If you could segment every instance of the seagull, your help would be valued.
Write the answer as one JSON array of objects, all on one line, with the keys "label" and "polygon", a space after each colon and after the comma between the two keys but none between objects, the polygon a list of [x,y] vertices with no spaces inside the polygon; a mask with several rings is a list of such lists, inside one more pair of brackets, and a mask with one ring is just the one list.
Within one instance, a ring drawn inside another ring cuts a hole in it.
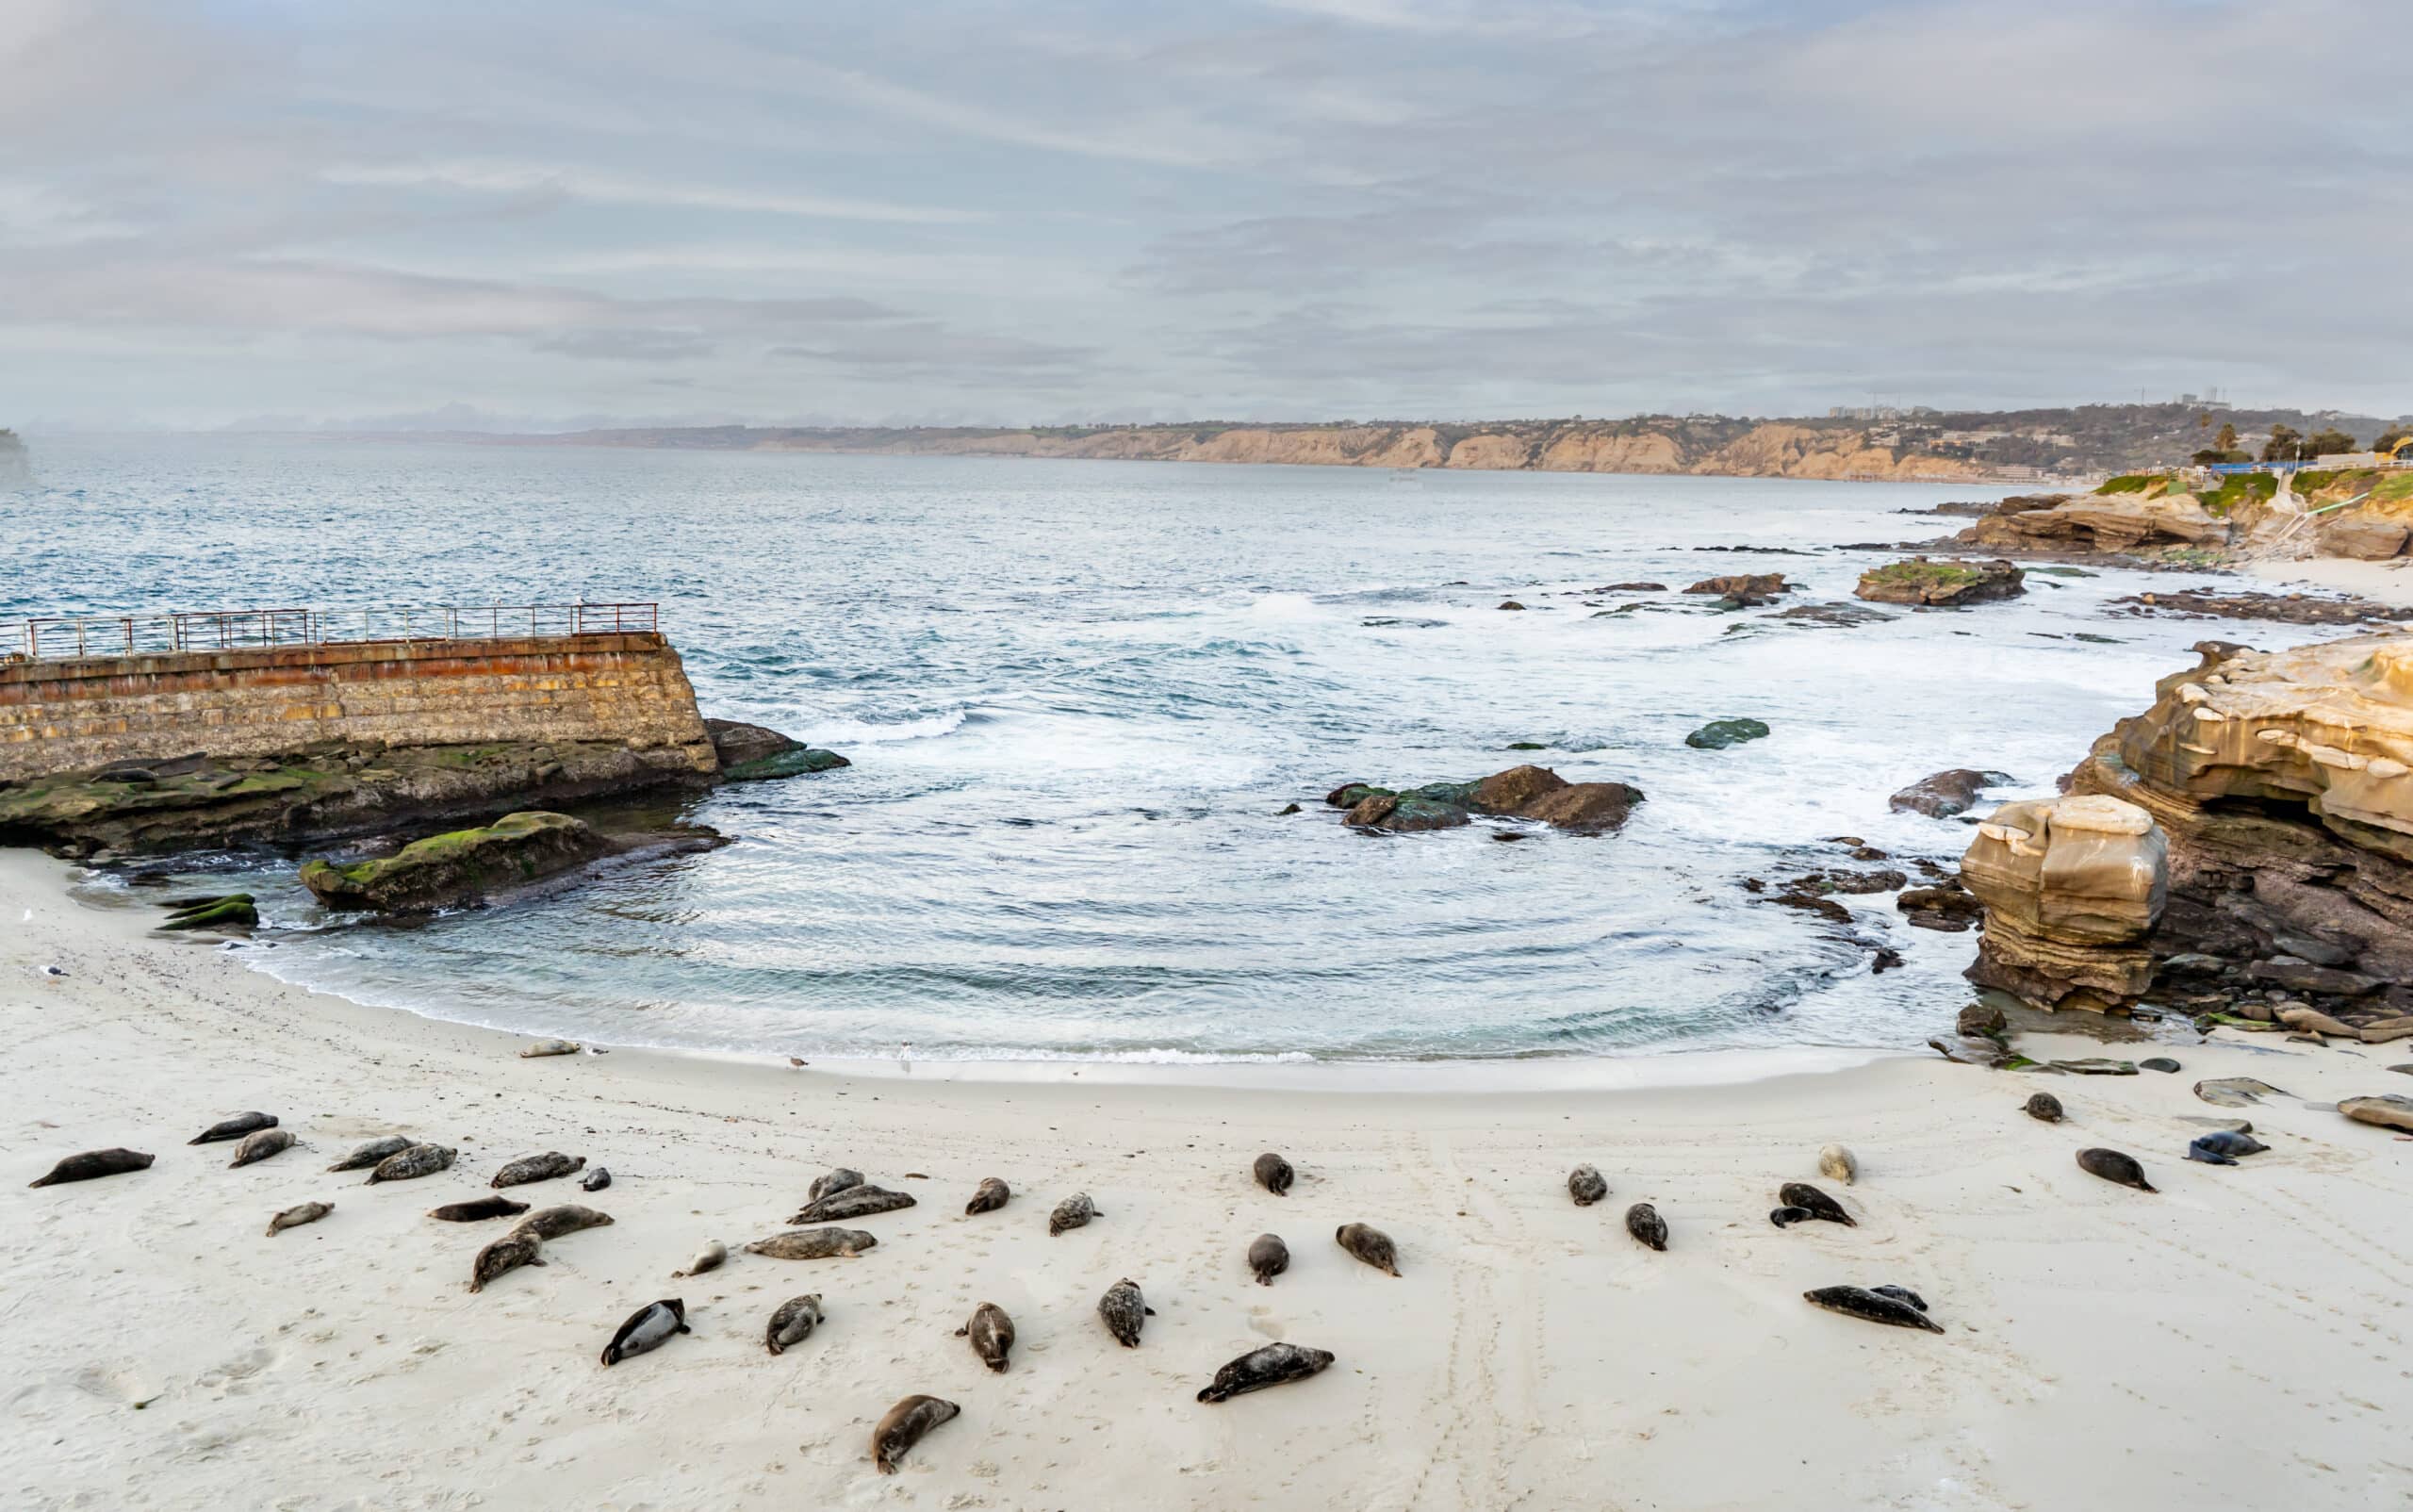
[{"label": "seagull", "polygon": [[906,1075],[911,1076],[911,1057],[912,1049],[912,1042],[900,1042],[897,1052],[901,1069]]},{"label": "seagull", "polygon": [[43,967],[43,976],[54,978],[64,978],[69,975],[61,968],[54,964]]}]

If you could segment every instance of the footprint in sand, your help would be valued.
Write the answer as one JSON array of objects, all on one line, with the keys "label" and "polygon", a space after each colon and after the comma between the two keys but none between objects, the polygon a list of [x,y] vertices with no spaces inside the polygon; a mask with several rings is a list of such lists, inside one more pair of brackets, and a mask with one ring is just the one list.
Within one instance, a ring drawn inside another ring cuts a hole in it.
[{"label": "footprint in sand", "polygon": [[1249,1316],[1249,1325],[1253,1330],[1269,1339],[1279,1339],[1283,1332],[1283,1323],[1271,1307],[1260,1306],[1251,1308]]}]

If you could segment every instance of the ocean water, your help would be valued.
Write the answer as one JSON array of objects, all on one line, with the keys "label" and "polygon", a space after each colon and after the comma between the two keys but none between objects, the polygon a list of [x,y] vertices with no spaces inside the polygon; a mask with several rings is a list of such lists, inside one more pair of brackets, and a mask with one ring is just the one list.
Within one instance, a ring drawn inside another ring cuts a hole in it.
[{"label": "ocean water", "polygon": [[[326,916],[291,879],[290,858],[220,858],[203,870],[260,894],[269,922],[244,961],[290,980],[451,1019],[618,1043],[814,1057],[1136,1060],[1595,1056],[1728,1046],[1917,1044],[1960,1007],[1974,938],[1906,929],[1885,896],[1851,900],[1862,930],[1909,958],[1885,975],[1818,919],[1751,901],[1742,879],[1846,862],[1829,837],[1858,835],[1898,858],[1956,859],[1966,827],[1887,812],[1887,794],[1937,768],[1974,764],[2012,774],[2001,797],[2042,793],[2207,634],[2288,644],[2320,632],[2126,617],[2109,600],[2190,578],[2033,576],[2024,600],[1833,630],[1599,585],[1779,569],[1808,587],[1786,602],[1843,600],[1874,554],[1840,543],[1927,538],[1964,523],[1896,513],[1989,490],[1897,485],[391,444],[234,437],[36,438],[37,489],[0,498],[0,616],[182,608],[655,600],[709,715],[760,721],[850,755],[848,770],[713,792],[680,811],[735,838],[725,849],[617,868],[554,895],[404,927]],[[1470,778],[1529,760],[1649,795],[1623,834],[1585,838],[1518,825],[1378,839],[1345,830],[1320,795],[1348,778],[1401,784]],[[1686,748],[1687,731],[1729,715],[1766,720],[1770,738],[1722,752]]]}]

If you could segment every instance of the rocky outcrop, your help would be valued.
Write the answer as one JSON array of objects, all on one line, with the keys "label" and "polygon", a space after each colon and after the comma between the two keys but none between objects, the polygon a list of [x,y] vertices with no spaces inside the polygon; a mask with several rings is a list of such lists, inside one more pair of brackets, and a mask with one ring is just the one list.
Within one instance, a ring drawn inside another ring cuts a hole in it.
[{"label": "rocky outcrop", "polygon": [[2320,555],[2363,560],[2388,560],[2405,553],[2409,533],[2406,523],[2383,518],[2355,515],[2339,518],[2323,525],[2318,531],[2317,543]]},{"label": "rocky outcrop", "polygon": [[722,781],[740,781],[776,779],[850,766],[849,760],[833,751],[814,748],[760,725],[707,718],[704,722],[719,761]]},{"label": "rocky outcrop", "polygon": [[1932,560],[1921,555],[1863,572],[1854,596],[1869,601],[1931,606],[1961,606],[2002,600],[2024,594],[2024,572],[2009,561]]},{"label": "rocky outcrop", "polygon": [[1722,750],[1733,746],[1765,738],[1771,731],[1764,721],[1746,717],[1714,720],[1687,734],[1684,744],[1695,748]]},{"label": "rocky outcrop", "polygon": [[1934,773],[1891,795],[1888,807],[1894,811],[1915,813],[1937,818],[1952,817],[1969,810],[1985,788],[2005,784],[2012,780],[2005,773],[1966,768],[1957,768]]},{"label": "rocky outcrop", "polygon": [[1773,602],[1774,597],[1791,590],[1783,573],[1721,575],[1699,581],[1683,591],[1689,595],[1715,596],[1732,607],[1754,607]]},{"label": "rocky outcrop", "polygon": [[529,812],[507,815],[489,826],[450,832],[416,841],[390,857],[340,865],[320,860],[304,865],[299,879],[329,908],[400,912],[424,912],[473,904],[584,864],[614,851],[613,843],[580,820],[559,814]]},{"label": "rocky outcrop", "polygon": [[1527,764],[1471,782],[1431,784],[1400,792],[1357,781],[1344,783],[1326,794],[1326,804],[1347,810],[1343,822],[1353,828],[1386,832],[1407,832],[1462,827],[1474,815],[1528,818],[1576,833],[1609,833],[1622,827],[1644,796],[1639,790],[1619,782],[1568,782],[1550,769]]},{"label": "rocky outcrop", "polygon": [[2073,496],[2035,508],[2032,500],[2005,501],[2024,507],[2001,509],[1960,533],[1956,539],[1969,545],[1997,548],[2128,551],[2157,545],[2222,546],[2229,540],[2230,525],[2211,514],[2192,493],[2148,495],[2142,492]]},{"label": "rocky outcrop", "polygon": [[2224,594],[2202,588],[2145,593],[2111,600],[2111,610],[2135,616],[2158,616],[2185,618],[2249,619],[2299,624],[2347,625],[2396,622],[2413,619],[2413,609],[2399,608],[2352,597],[2316,597],[2301,593],[2276,594],[2247,591]]},{"label": "rocky outcrop", "polygon": [[2150,814],[2136,805],[2099,794],[2007,804],[1983,824],[1962,863],[1961,879],[1984,907],[1984,931],[1970,980],[2007,991],[2039,1007],[2105,1009],[2124,1006],[2143,993],[2153,980],[2153,957],[2145,943],[2162,913],[2169,885],[2165,844]]}]

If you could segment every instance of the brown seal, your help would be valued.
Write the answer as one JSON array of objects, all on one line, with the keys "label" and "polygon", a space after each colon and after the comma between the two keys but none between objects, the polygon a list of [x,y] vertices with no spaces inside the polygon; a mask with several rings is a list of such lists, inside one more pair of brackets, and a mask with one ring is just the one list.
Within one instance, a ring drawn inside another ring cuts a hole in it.
[{"label": "brown seal", "polygon": [[841,1222],[914,1207],[917,1201],[910,1194],[867,1185],[858,1185],[829,1193],[809,1203],[788,1221],[794,1224],[813,1224]]},{"label": "brown seal", "polygon": [[423,1142],[415,1144],[380,1161],[367,1179],[367,1184],[422,1177],[451,1168],[458,1153],[451,1148]]},{"label": "brown seal", "polygon": [[2103,1179],[2150,1193],[2159,1192],[2146,1178],[2139,1162],[2127,1154],[2106,1148],[2094,1147],[2078,1151],[2075,1159],[2081,1169]]},{"label": "brown seal", "polygon": [[1345,1251],[1365,1263],[1395,1277],[1400,1276],[1395,1245],[1387,1235],[1365,1224],[1352,1223],[1336,1230],[1336,1241]]},{"label": "brown seal", "polygon": [[1666,1222],[1651,1203],[1644,1202],[1631,1206],[1625,1214],[1625,1227],[1634,1240],[1654,1251],[1664,1252],[1666,1248],[1668,1230]]},{"label": "brown seal", "polygon": [[1051,1213],[1048,1231],[1052,1237],[1086,1224],[1093,1218],[1103,1215],[1087,1193],[1077,1193],[1059,1202]]},{"label": "brown seal", "polygon": [[497,1195],[493,1195],[458,1203],[444,1205],[428,1210],[427,1217],[449,1222],[469,1222],[514,1216],[527,1211],[530,1205]]},{"label": "brown seal", "polygon": [[513,1232],[488,1244],[475,1257],[471,1280],[468,1289],[472,1294],[481,1291],[486,1285],[507,1273],[522,1266],[543,1267],[548,1263],[539,1256],[542,1241],[531,1235]]},{"label": "brown seal", "polygon": [[901,1399],[884,1415],[873,1432],[871,1446],[876,1467],[881,1474],[895,1474],[900,1457],[934,1428],[958,1416],[960,1410],[957,1404],[932,1396],[917,1393]]},{"label": "brown seal", "polygon": [[1779,1194],[1780,1201],[1786,1206],[1805,1209],[1815,1219],[1838,1224],[1847,1226],[1857,1226],[1856,1222],[1835,1200],[1819,1189],[1807,1183],[1791,1182],[1781,1185]]},{"label": "brown seal", "polygon": [[188,1142],[194,1145],[209,1142],[239,1139],[255,1131],[276,1127],[279,1122],[277,1116],[258,1111],[245,1111],[221,1121]]},{"label": "brown seal", "polygon": [[148,1169],[154,1162],[156,1156],[119,1147],[80,1153],[60,1159],[49,1173],[28,1184],[32,1188],[86,1180]]},{"label": "brown seal", "polygon": [[1591,1163],[1578,1164],[1569,1174],[1568,1186],[1574,1204],[1579,1207],[1588,1207],[1605,1198],[1610,1189],[1602,1175]]},{"label": "brown seal", "polygon": [[1289,1162],[1279,1154],[1268,1152],[1257,1157],[1253,1166],[1253,1175],[1259,1184],[1274,1195],[1286,1195],[1295,1180],[1295,1173]]},{"label": "brown seal", "polygon": [[584,1157],[570,1157],[555,1150],[517,1159],[506,1163],[490,1181],[490,1186],[497,1189],[567,1175],[582,1170],[586,1164]]},{"label": "brown seal", "polygon": [[392,1135],[369,1141],[357,1146],[349,1154],[326,1168],[330,1173],[373,1167],[387,1158],[409,1148],[415,1142],[409,1136]]},{"label": "brown seal", "polygon": [[766,1326],[765,1346],[768,1353],[776,1356],[808,1337],[824,1319],[819,1293],[811,1293],[791,1298],[775,1310]]},{"label": "brown seal", "polygon": [[1010,1192],[1006,1182],[995,1176],[984,1177],[964,1208],[966,1216],[996,1210],[1005,1206],[1010,1197]]},{"label": "brown seal", "polygon": [[1328,1367],[1336,1357],[1331,1352],[1277,1342],[1260,1347],[1222,1366],[1210,1385],[1197,1393],[1196,1400],[1202,1403],[1221,1403],[1234,1396],[1263,1389],[1272,1386],[1308,1378]]},{"label": "brown seal", "polygon": [[811,1259],[840,1257],[852,1258],[878,1244],[876,1237],[864,1231],[830,1226],[809,1229],[794,1229],[743,1245],[747,1252],[782,1259]]},{"label": "brown seal", "polygon": [[1285,1241],[1277,1235],[1267,1233],[1259,1235],[1252,1243],[1247,1253],[1247,1260],[1258,1283],[1270,1286],[1273,1278],[1288,1270],[1290,1257]]},{"label": "brown seal", "polygon": [[297,1140],[290,1131],[280,1128],[269,1128],[256,1131],[244,1137],[228,1163],[230,1168],[243,1166],[269,1159],[293,1146]]},{"label": "brown seal", "polygon": [[304,1203],[283,1210],[272,1217],[266,1232],[269,1238],[287,1228],[299,1226],[319,1221],[333,1210],[333,1204],[314,1201]]},{"label": "brown seal", "polygon": [[1146,1306],[1140,1288],[1136,1282],[1126,1277],[1117,1282],[1101,1296],[1096,1309],[1111,1335],[1124,1347],[1137,1347],[1145,1317],[1154,1316],[1154,1309]]},{"label": "brown seal", "polygon": [[977,1308],[967,1324],[956,1331],[958,1337],[968,1338],[972,1347],[993,1372],[1003,1372],[1008,1370],[1010,1351],[1015,1340],[1015,1330],[1010,1316],[994,1304],[984,1302]]},{"label": "brown seal", "polygon": [[568,1234],[614,1224],[615,1220],[609,1215],[594,1208],[577,1205],[562,1205],[536,1210],[513,1226],[511,1234],[529,1234],[541,1241],[550,1241]]},{"label": "brown seal", "polygon": [[834,1168],[812,1183],[808,1191],[808,1203],[817,1202],[826,1197],[848,1189],[864,1185],[866,1179],[862,1172],[846,1168]]},{"label": "brown seal", "polygon": [[2065,1116],[2061,1103],[2052,1093],[2040,1092],[2031,1095],[2023,1106],[2023,1110],[2031,1117],[2046,1123],[2060,1123]]},{"label": "brown seal", "polygon": [[1870,1289],[1849,1286],[1836,1286],[1803,1292],[1804,1299],[1823,1308],[1865,1321],[1940,1333],[1946,1330],[1928,1318],[1913,1295],[1898,1288]]}]

